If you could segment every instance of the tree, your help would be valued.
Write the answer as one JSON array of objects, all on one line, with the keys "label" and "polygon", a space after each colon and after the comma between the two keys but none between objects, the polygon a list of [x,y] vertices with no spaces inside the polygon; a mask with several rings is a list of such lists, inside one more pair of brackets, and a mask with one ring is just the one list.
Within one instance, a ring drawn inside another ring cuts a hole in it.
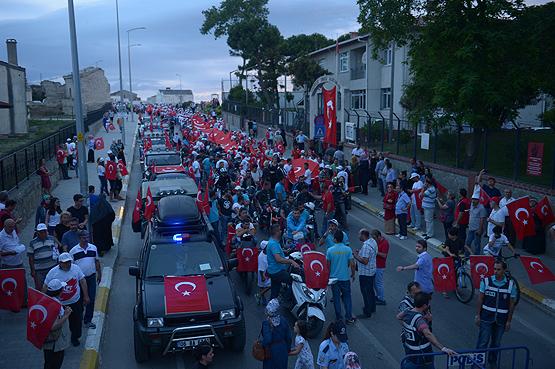
[{"label": "tree", "polygon": [[295,86],[303,87],[304,86],[310,87],[318,77],[330,73],[308,56],[309,53],[327,46],[334,44],[334,40],[329,39],[322,34],[314,33],[309,35],[303,34],[291,36],[285,40],[284,52],[286,56],[287,70],[287,74],[293,76],[293,82]]}]

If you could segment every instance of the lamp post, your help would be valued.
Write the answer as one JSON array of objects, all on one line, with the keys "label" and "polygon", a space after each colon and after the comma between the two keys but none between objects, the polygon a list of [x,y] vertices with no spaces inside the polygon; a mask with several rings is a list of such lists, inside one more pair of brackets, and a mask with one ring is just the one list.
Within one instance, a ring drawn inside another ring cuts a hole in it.
[{"label": "lamp post", "polygon": [[76,131],[78,139],[77,145],[78,159],[78,166],[80,187],[80,191],[83,195],[88,193],[88,178],[87,165],[85,160],[86,156],[84,133],[85,133],[82,108],[81,91],[77,42],[74,7],[73,0],[68,0],[69,25],[70,31],[70,38],[72,61],[73,87],[74,91],[74,100],[73,102],[75,115]]},{"label": "lamp post", "polygon": [[[129,79],[129,83],[130,101],[132,105],[132,93],[131,62],[131,47],[140,46],[142,45],[138,44],[130,44],[130,33],[133,31],[140,30],[144,30],[147,28],[145,27],[137,27],[127,30],[128,48],[128,59]],[[133,120],[133,106],[131,109],[131,120]]]},{"label": "lamp post", "polygon": [[[120,105],[123,105],[123,81],[122,74],[121,51],[120,33],[119,14],[119,5],[118,0],[115,1],[116,7],[116,14],[117,30],[118,52],[119,75],[120,95]],[[122,141],[125,145],[125,121],[124,120],[121,129]],[[119,117],[119,111],[118,114]]]},{"label": "lamp post", "polygon": [[176,72],[176,76],[180,77],[179,78],[179,91],[180,89],[179,93],[180,105],[182,102],[182,85],[181,74],[177,73]]}]

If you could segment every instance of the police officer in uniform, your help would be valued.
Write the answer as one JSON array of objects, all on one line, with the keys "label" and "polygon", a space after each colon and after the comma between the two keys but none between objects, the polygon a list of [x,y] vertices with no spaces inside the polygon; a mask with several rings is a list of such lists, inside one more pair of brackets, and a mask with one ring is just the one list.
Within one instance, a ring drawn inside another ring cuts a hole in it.
[{"label": "police officer in uniform", "polygon": [[[402,340],[406,355],[415,355],[433,353],[432,345],[449,355],[454,355],[457,353],[441,344],[433,334],[430,329],[424,315],[428,307],[430,296],[422,292],[418,292],[414,297],[414,308],[400,313],[396,316],[402,322],[403,330]],[[403,361],[401,369],[434,369],[433,356],[423,356],[412,357]]]},{"label": "police officer in uniform", "polygon": [[[499,347],[504,332],[509,330],[515,306],[516,292],[516,288],[512,280],[508,280],[505,275],[507,266],[505,262],[501,260],[497,260],[494,265],[494,275],[490,277],[483,279],[480,284],[480,293],[478,301],[478,309],[475,318],[475,322],[479,327],[479,332],[477,348],[482,349]],[[497,352],[489,352],[488,357],[488,362],[491,368],[497,368]]]}]

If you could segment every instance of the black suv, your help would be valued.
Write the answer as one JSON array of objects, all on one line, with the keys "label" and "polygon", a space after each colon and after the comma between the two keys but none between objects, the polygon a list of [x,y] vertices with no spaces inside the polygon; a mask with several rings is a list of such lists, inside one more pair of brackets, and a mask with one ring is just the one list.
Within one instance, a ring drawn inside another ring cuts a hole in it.
[{"label": "black suv", "polygon": [[[157,212],[148,227],[137,265],[129,268],[129,275],[136,277],[136,302],[133,313],[134,325],[134,349],[136,362],[143,362],[149,359],[151,353],[159,352],[163,355],[173,352],[191,349],[201,343],[207,342],[218,347],[228,347],[235,351],[242,351],[245,345],[246,333],[242,302],[229,275],[229,271],[233,266],[228,264],[221,249],[217,247],[212,230],[208,229],[197,209],[194,199],[188,196],[178,195],[161,198]],[[198,276],[204,276],[210,303],[210,311],[206,312],[167,314],[164,276]]]}]

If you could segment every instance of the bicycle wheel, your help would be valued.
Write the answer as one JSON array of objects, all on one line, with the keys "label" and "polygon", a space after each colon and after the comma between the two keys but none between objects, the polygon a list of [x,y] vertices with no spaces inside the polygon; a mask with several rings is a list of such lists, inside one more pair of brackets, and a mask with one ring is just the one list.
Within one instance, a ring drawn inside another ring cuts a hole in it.
[{"label": "bicycle wheel", "polygon": [[474,291],[474,287],[472,283],[472,279],[468,273],[461,269],[457,273],[456,289],[455,293],[458,300],[463,303],[466,304],[473,299]]},{"label": "bicycle wheel", "polygon": [[519,303],[520,299],[520,289],[518,281],[512,276],[509,276],[509,281],[512,280],[516,289],[516,295],[515,302],[515,306]]}]

